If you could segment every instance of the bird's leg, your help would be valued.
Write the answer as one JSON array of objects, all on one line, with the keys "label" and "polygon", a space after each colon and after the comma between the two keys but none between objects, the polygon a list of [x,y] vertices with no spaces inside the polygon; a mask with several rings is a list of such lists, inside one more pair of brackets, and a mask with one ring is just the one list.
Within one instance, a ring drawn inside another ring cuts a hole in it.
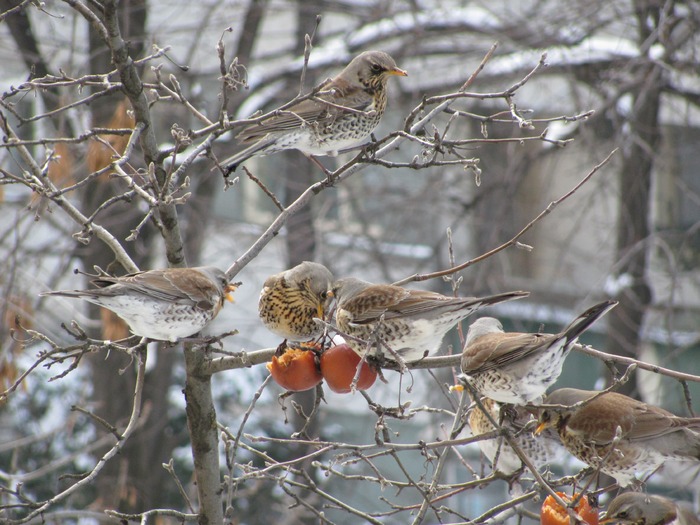
[{"label": "bird's leg", "polygon": [[508,490],[511,495],[516,487],[519,489],[520,494],[522,494],[522,488],[520,484],[520,476],[526,471],[526,467],[523,463],[520,468],[508,477],[506,479],[508,486]]},{"label": "bird's leg", "polygon": [[379,144],[373,132],[370,135],[370,142],[369,142],[363,146],[363,151],[368,161],[372,161],[375,157],[375,155]]},{"label": "bird's leg", "polygon": [[288,347],[288,343],[287,339],[284,339],[278,346],[275,351],[274,355],[279,357],[280,356],[285,352]]},{"label": "bird's leg", "polygon": [[317,156],[312,155],[308,154],[310,155],[305,155],[308,159],[318,166],[323,172],[326,177],[330,179],[331,173],[328,169],[324,167],[320,161],[315,157]]},{"label": "bird's leg", "polygon": [[517,417],[517,412],[514,406],[507,403],[501,405],[499,413],[500,417],[499,423],[502,424],[506,419],[512,423],[514,423]]},{"label": "bird's leg", "polygon": [[388,384],[388,380],[384,376],[382,371],[382,367],[381,359],[376,356],[372,355],[365,354],[364,357],[367,361],[370,367],[375,370],[381,382]]}]

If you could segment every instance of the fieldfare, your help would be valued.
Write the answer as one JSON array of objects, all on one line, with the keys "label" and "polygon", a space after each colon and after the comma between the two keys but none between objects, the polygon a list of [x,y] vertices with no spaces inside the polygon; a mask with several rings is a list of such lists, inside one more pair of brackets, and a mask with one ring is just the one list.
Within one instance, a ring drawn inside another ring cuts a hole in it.
[{"label": "fieldfare", "polygon": [[[535,436],[526,427],[529,421],[535,422],[531,418],[531,414],[521,407],[507,405],[503,406],[492,399],[483,397],[481,401],[484,408],[495,422],[506,428],[511,434],[516,444],[538,470],[550,463],[555,462],[564,455],[565,451],[556,433],[552,431],[546,431],[540,436]],[[481,440],[477,442],[482,452],[488,459],[494,470],[510,475],[520,470],[523,466],[523,462],[505,438],[501,437]],[[477,436],[491,432],[495,429],[492,423],[479,406],[475,405],[470,412],[468,421],[473,435]]]},{"label": "fieldfare", "polygon": [[347,342],[357,354],[364,355],[369,348],[374,347],[378,354],[395,361],[399,355],[405,362],[417,361],[438,349],[445,334],[460,321],[482,307],[527,296],[528,292],[515,291],[479,298],[470,297],[464,298],[448,297],[435,292],[407,289],[396,285],[374,284],[354,278],[344,278],[334,282],[332,291],[336,301],[336,323],[341,332],[351,336]]},{"label": "fieldfare", "polygon": [[478,319],[471,324],[468,331],[461,361],[462,380],[468,381],[483,395],[502,403],[508,403],[522,405],[539,400],[560,375],[564,361],[569,352],[577,341],[578,336],[600,317],[617,304],[617,301],[605,301],[588,309],[559,333],[555,334],[504,332],[501,324],[497,319],[489,317]]},{"label": "fieldfare", "polygon": [[295,148],[306,155],[337,155],[339,151],[355,147],[366,140],[379,123],[387,105],[387,82],[390,76],[407,76],[406,72],[398,67],[392,57],[382,51],[367,51],[357,56],[335,77],[322,84],[317,95],[293,105],[258,123],[248,125],[235,136],[240,142],[253,144],[222,162],[227,172],[234,171],[241,163],[255,155],[272,153]]},{"label": "fieldfare", "polygon": [[540,409],[536,434],[550,427],[556,429],[563,444],[571,454],[591,466],[615,478],[620,486],[624,487],[634,483],[636,473],[651,473],[663,464],[667,459],[700,460],[700,434],[691,428],[700,428],[700,418],[679,417],[665,410],[614,392],[603,393],[562,387],[545,397],[544,404],[561,406]]},{"label": "fieldfare", "polygon": [[323,325],[315,323],[314,318],[324,319],[331,299],[328,293],[334,280],[331,272],[322,264],[306,261],[293,268],[268,277],[265,282],[259,298],[258,311],[263,324],[272,332],[286,340],[297,342],[306,341],[319,337],[324,331]]},{"label": "fieldfare", "polygon": [[628,492],[619,495],[611,501],[606,512],[601,516],[600,524],[642,525],[665,525],[669,524],[680,525],[698,525],[700,521],[690,510],[677,506],[675,502],[663,496],[647,494],[639,492]]},{"label": "fieldfare", "polygon": [[96,289],[46,292],[41,294],[84,299],[114,312],[127,323],[134,334],[150,339],[174,342],[197,333],[216,317],[226,300],[233,300],[229,293],[235,290],[237,286],[229,284],[225,273],[218,268],[206,266],[190,268],[168,268],[139,272],[119,277],[102,276],[91,281]]}]

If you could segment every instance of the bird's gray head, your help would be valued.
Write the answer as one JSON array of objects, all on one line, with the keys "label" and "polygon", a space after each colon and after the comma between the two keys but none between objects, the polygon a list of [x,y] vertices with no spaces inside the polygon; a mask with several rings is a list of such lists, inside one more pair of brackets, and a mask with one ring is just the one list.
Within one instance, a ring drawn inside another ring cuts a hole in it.
[{"label": "bird's gray head", "polygon": [[370,286],[371,286],[371,283],[352,277],[347,277],[335,281],[332,286],[332,293],[336,300],[336,303],[339,305],[355,297]]},{"label": "bird's gray head", "polygon": [[286,279],[296,286],[300,285],[305,281],[312,293],[316,296],[325,297],[333,282],[333,274],[324,265],[317,263],[308,261],[304,261],[287,272]]},{"label": "bird's gray head", "polygon": [[398,67],[396,63],[392,57],[386,53],[381,51],[366,51],[354,58],[343,71],[340,75],[351,80],[358,80],[365,85],[374,85],[378,82],[385,83],[390,76],[407,76],[406,72]]},{"label": "bird's gray head", "polygon": [[210,266],[202,266],[204,267],[195,268],[212,281],[212,282],[216,284],[217,288],[221,295],[223,295],[229,291],[233,291],[227,289],[231,287],[229,287],[227,278],[225,272],[216,267]]},{"label": "bird's gray head", "polygon": [[[599,392],[570,388],[559,388],[546,395],[542,403],[546,405],[560,405],[564,407],[572,407],[596,395]],[[565,422],[571,414],[571,410],[564,408],[546,408],[540,410],[538,418],[538,426],[534,433],[538,434],[546,428],[552,428],[558,425],[560,421]]]},{"label": "bird's gray head", "polygon": [[551,392],[551,393],[547,395],[544,401],[545,404],[568,406],[573,406],[592,397],[599,393],[596,391],[590,391],[572,388],[561,388]]},{"label": "bird's gray head", "polygon": [[617,496],[610,504],[600,523],[619,523],[625,525],[631,524],[640,525],[666,525],[677,519],[677,508],[674,502],[665,497],[637,492],[629,492]]},{"label": "bird's gray head", "polygon": [[504,332],[501,322],[497,319],[490,317],[483,317],[474,321],[469,327],[465,345],[467,346],[472,342],[484,335],[491,333],[500,333]]}]

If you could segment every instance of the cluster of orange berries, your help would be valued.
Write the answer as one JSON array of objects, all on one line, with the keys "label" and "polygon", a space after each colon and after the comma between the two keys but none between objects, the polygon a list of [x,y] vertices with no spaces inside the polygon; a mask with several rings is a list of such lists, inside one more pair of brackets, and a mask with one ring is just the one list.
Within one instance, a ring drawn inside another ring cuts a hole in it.
[{"label": "cluster of orange berries", "polygon": [[[287,390],[296,392],[311,389],[324,380],[332,391],[338,393],[350,393],[353,389],[353,383],[361,357],[346,344],[339,344],[322,351],[318,349],[287,348],[281,356],[273,356],[271,362],[267,363],[267,367],[273,378],[279,385]],[[377,377],[377,372],[367,362],[363,361],[353,390],[365,390],[373,385]]]}]

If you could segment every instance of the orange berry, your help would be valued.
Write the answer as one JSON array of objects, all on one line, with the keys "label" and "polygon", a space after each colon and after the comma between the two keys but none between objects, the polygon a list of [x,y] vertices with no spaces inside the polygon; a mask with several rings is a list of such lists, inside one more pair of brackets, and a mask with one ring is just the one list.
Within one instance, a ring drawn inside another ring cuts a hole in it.
[{"label": "orange berry", "polygon": [[310,389],[319,384],[322,380],[322,375],[316,365],[314,352],[308,350],[287,348],[281,356],[273,356],[271,361],[266,365],[274,380],[282,387],[289,391],[297,392]]},{"label": "orange berry", "polygon": [[[570,525],[570,520],[566,509],[562,507],[550,494],[544,501],[541,510],[541,525]],[[598,513],[596,509],[590,505],[589,499],[585,495],[579,499],[575,510],[579,517],[583,520],[582,523],[589,525],[598,525]],[[572,497],[562,492],[557,492],[564,502],[569,503],[578,497],[577,493]]]},{"label": "orange berry", "polygon": [[[342,344],[328,348],[322,354],[320,360],[320,366],[322,375],[330,389],[337,393],[349,393],[351,390],[351,385],[356,373],[361,357],[346,344]],[[365,390],[373,385],[377,377],[377,373],[365,360],[362,364],[356,387],[357,390]]]}]

